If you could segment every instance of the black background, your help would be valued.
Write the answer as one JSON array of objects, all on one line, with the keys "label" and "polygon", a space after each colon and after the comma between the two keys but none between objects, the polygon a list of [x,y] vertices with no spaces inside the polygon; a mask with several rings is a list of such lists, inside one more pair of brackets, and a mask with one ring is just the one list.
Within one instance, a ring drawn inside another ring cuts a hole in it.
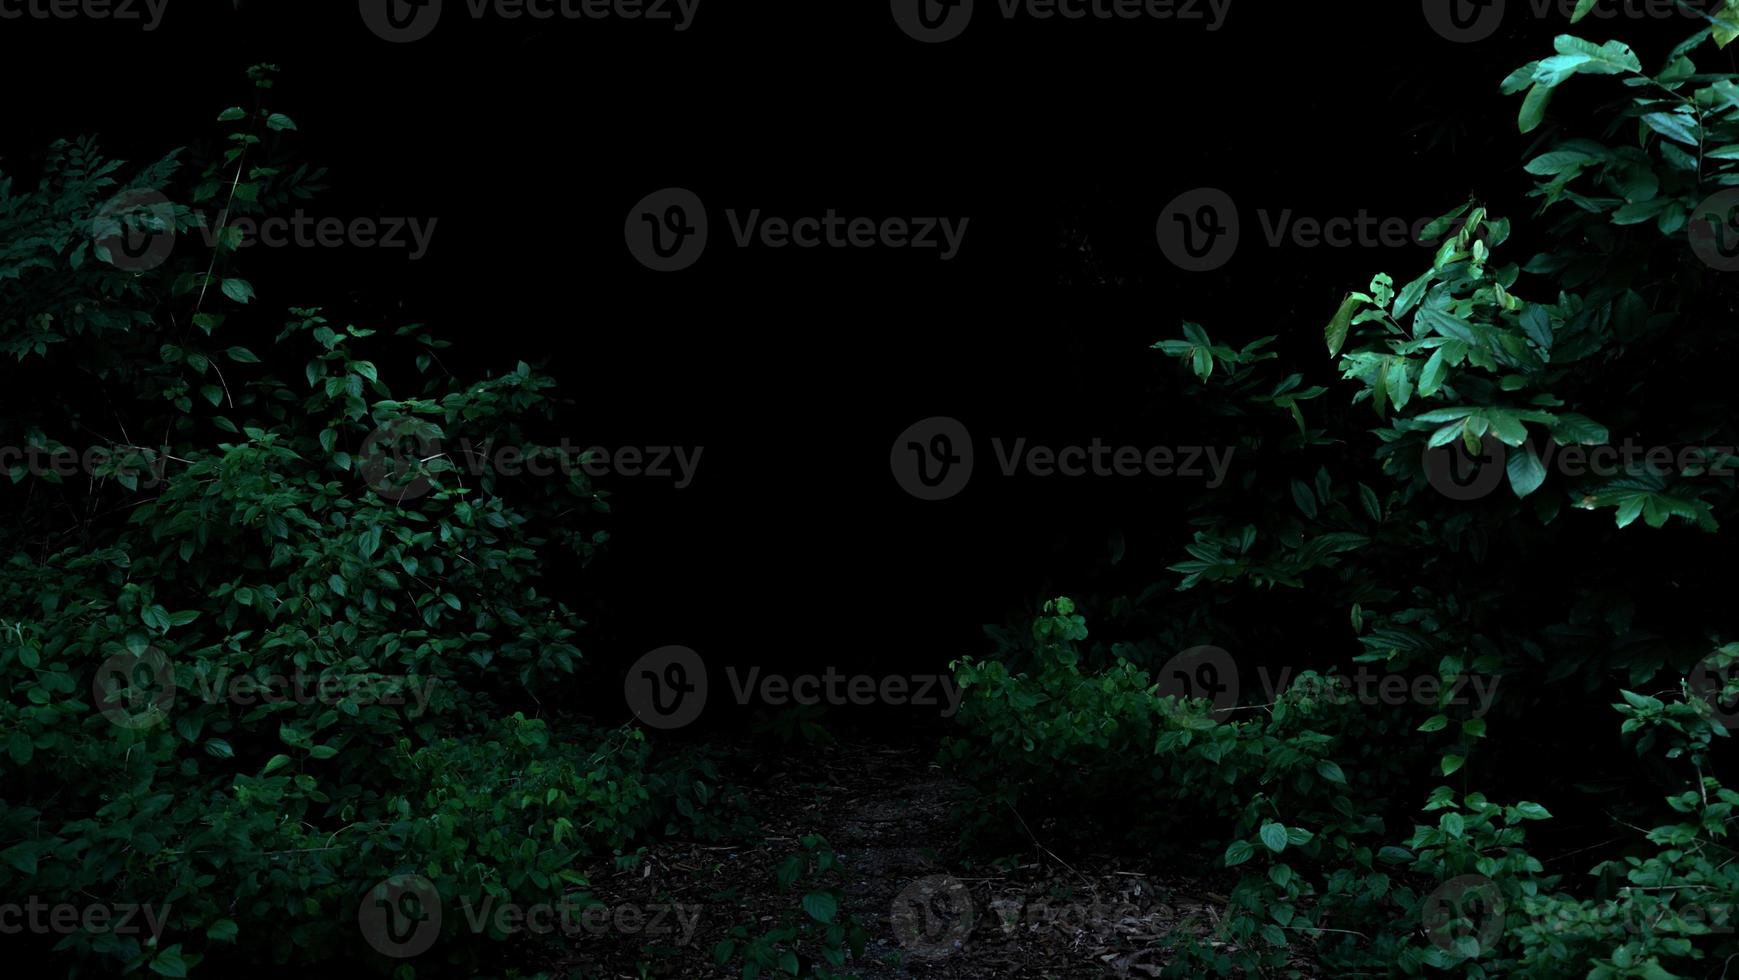
[{"label": "black background", "polygon": [[[1268,248],[1254,212],[1432,218],[1477,194],[1499,214],[1526,217],[1527,149],[1499,83],[1511,69],[1545,54],[1566,23],[1513,0],[1501,31],[1482,43],[1456,44],[1434,33],[1419,3],[1303,4],[1234,0],[1220,30],[1173,20],[1003,20],[986,0],[960,39],[923,45],[898,30],[886,2],[746,4],[704,0],[686,32],[643,21],[472,21],[457,0],[429,39],[395,46],[366,30],[354,2],[171,1],[159,30],[81,21],[0,21],[0,80],[6,93],[0,169],[29,185],[49,140],[95,132],[105,150],[142,165],[174,146],[215,135],[218,111],[253,98],[243,69],[267,61],[282,69],[270,106],[296,119],[299,156],[330,168],[330,190],[305,207],[315,216],[436,218],[430,254],[413,263],[400,250],[304,249],[252,262],[260,312],[323,304],[333,317],[384,326],[420,319],[458,346],[448,363],[480,374],[542,359],[578,407],[566,422],[577,443],[704,446],[695,484],[613,479],[612,546],[588,571],[554,584],[593,620],[579,645],[618,673],[590,689],[608,695],[626,662],[657,645],[688,644],[716,668],[728,663],[875,672],[943,670],[954,656],[987,651],[979,627],[1073,588],[1107,557],[1106,536],[1129,523],[1162,528],[1189,487],[1152,480],[1002,478],[989,437],[1042,443],[1192,444],[1157,406],[1189,384],[1171,360],[1147,348],[1189,320],[1239,342],[1270,333],[1320,367],[1307,383],[1333,383],[1320,332],[1342,295],[1385,269],[1405,282],[1430,262],[1426,248]],[[960,256],[942,263],[933,251],[735,248],[723,211],[786,215],[971,217]],[[1221,271],[1191,274],[1168,265],[1155,243],[1155,219],[1173,196],[1203,185],[1228,190],[1245,216],[1240,253]],[[697,192],[712,214],[712,244],[693,269],[660,275],[638,265],[622,241],[627,209],[649,192],[673,185]],[[956,416],[974,433],[979,467],[970,487],[950,501],[922,503],[896,486],[887,463],[894,437],[919,418]],[[1614,31],[1598,20],[1575,31],[1595,41],[1658,35],[1662,46],[1637,45],[1647,65],[1693,28],[1677,20]],[[257,321],[259,350],[280,320]]]}]

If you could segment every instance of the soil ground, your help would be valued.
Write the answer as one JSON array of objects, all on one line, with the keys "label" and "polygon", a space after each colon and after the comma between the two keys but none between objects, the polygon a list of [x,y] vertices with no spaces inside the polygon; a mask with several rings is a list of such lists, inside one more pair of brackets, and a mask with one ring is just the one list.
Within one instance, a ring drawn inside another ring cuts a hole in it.
[{"label": "soil ground", "polygon": [[[1094,854],[1089,841],[1033,838],[1030,854],[1016,866],[968,864],[958,852],[958,832],[949,818],[967,795],[931,764],[936,745],[844,741],[782,753],[732,754],[747,771],[739,784],[761,832],[746,842],[663,841],[650,849],[639,867],[622,872],[606,862],[587,869],[595,897],[608,904],[692,904],[690,936],[579,935],[538,966],[568,978],[739,978],[742,961],[718,965],[713,950],[735,925],[749,925],[758,936],[801,910],[802,887],[784,893],[776,886],[776,869],[811,834],[821,834],[836,853],[841,870],[831,881],[843,894],[840,913],[854,915],[869,934],[863,958],[849,961],[838,973],[864,979],[946,977],[963,978],[1157,976],[1170,956],[1163,941],[1178,930],[1209,936],[1225,908],[1224,879],[1144,865],[1141,855]],[[1302,959],[1297,965],[1308,976],[1314,973]]]}]

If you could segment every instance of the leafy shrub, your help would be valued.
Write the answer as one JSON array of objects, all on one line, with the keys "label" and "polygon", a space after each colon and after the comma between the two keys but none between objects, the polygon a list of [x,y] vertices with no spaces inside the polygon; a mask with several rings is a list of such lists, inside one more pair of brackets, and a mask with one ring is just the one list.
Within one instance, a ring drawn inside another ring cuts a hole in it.
[{"label": "leafy shrub", "polygon": [[[269,108],[273,69],[253,69],[257,104],[221,113],[227,139],[185,181],[182,149],[128,177],[89,140],[56,143],[33,190],[0,181],[0,347],[15,364],[5,380],[20,396],[5,421],[10,502],[0,600],[4,798],[0,811],[0,892],[52,901],[150,903],[168,908],[162,938],[73,932],[56,947],[102,971],[182,976],[206,958],[229,964],[357,959],[392,965],[363,945],[356,910],[389,875],[424,875],[444,897],[551,901],[577,882],[574,864],[682,820],[724,826],[702,763],[655,763],[638,733],[595,731],[544,706],[578,668],[578,617],[539,583],[539,572],[559,553],[586,563],[607,537],[592,520],[609,508],[578,466],[558,478],[518,479],[472,465],[452,448],[416,453],[441,438],[521,447],[528,457],[558,453],[537,439],[555,416],[554,381],[525,363],[475,382],[454,377],[440,360],[447,343],[416,323],[386,335],[299,307],[277,324],[239,267],[237,217],[267,215],[318,190],[322,172],[294,162],[287,148],[297,124]],[[469,963],[475,955],[450,927],[443,949],[415,962]]]},{"label": "leafy shrub", "polygon": [[[1402,285],[1385,273],[1345,299],[1326,327],[1327,347],[1352,395],[1342,403],[1287,364],[1273,337],[1228,343],[1196,323],[1155,346],[1200,383],[1202,430],[1252,460],[1238,489],[1198,497],[1174,579],[1108,595],[1047,603],[1025,633],[996,630],[997,653],[954,664],[966,698],[943,758],[986,796],[968,830],[987,835],[1011,806],[1079,829],[1110,827],[1177,852],[1211,850],[1240,876],[1218,947],[1178,940],[1171,976],[1285,971],[1288,946],[1307,941],[1334,971],[1485,976],[1665,977],[1699,975],[1739,951],[1730,919],[1738,894],[1727,830],[1736,796],[1717,776],[1734,653],[1723,590],[1696,567],[1726,567],[1714,534],[1736,501],[1730,380],[1734,294],[1723,279],[1739,179],[1739,91],[1733,75],[1702,72],[1691,59],[1739,34],[1739,4],[1727,2],[1652,75],[1626,44],[1558,37],[1555,54],[1517,70],[1502,90],[1525,95],[1521,130],[1541,128],[1551,93],[1575,75],[1620,76],[1632,95],[1608,109],[1602,139],[1557,132],[1527,164],[1540,210],[1524,229],[1469,201],[1425,230],[1440,243],[1429,269]],[[1208,705],[1166,685],[1168,654],[1201,643],[1298,662],[1301,635],[1331,649],[1268,704]],[[1335,678],[1349,663],[1431,680],[1435,698],[1373,712],[1336,695]],[[1600,467],[1566,466],[1565,447],[1612,447],[1615,435],[1671,450]],[[1530,851],[1530,838],[1563,822],[1561,856],[1605,851],[1586,876],[1566,876]],[[1470,674],[1494,678],[1497,694],[1489,717],[1455,705],[1450,692]],[[1634,759],[1587,751],[1592,731],[1634,743]],[[1502,260],[1515,231],[1544,246],[1524,264]],[[1088,643],[1087,617],[1109,622],[1117,641]]]}]

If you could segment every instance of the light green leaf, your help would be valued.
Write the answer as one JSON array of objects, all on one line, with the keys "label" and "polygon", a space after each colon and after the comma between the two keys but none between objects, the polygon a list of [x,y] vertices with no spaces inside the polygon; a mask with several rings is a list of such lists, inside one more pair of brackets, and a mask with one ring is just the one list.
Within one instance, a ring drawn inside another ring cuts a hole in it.
[{"label": "light green leaf", "polygon": [[1263,844],[1271,851],[1277,853],[1282,852],[1287,845],[1288,837],[1285,827],[1278,823],[1270,822],[1264,824],[1259,831],[1259,836]]},{"label": "light green leaf", "polygon": [[1536,129],[1543,121],[1546,109],[1550,102],[1553,89],[1536,82],[1528,91],[1518,116],[1518,124],[1520,133],[1529,133]]},{"label": "light green leaf", "polygon": [[239,303],[245,304],[251,300],[255,294],[254,289],[248,281],[237,278],[223,280],[221,289],[225,296]]},{"label": "light green leaf", "polygon": [[1350,295],[1345,298],[1326,329],[1325,334],[1330,358],[1337,356],[1344,345],[1350,329],[1352,317],[1363,301]]},{"label": "light green leaf", "polygon": [[1511,488],[1518,498],[1524,498],[1536,490],[1544,481],[1546,474],[1545,468],[1531,446],[1523,446],[1520,451],[1509,453],[1506,468]]}]

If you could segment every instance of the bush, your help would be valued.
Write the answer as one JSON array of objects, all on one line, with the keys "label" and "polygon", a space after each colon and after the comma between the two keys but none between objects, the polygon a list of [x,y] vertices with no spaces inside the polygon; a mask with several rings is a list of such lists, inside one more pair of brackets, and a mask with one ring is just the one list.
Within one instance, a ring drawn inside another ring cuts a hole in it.
[{"label": "bush", "polygon": [[[1241,486],[1199,496],[1189,510],[1190,536],[1168,582],[1121,581],[1123,591],[1047,603],[1026,632],[998,631],[994,656],[957,662],[963,730],[942,755],[993,803],[1132,836],[1173,853],[1207,853],[1241,875],[1219,946],[1180,946],[1169,975],[1284,971],[1288,946],[1308,942],[1334,971],[1653,978],[1698,975],[1739,951],[1730,919],[1739,894],[1727,829],[1737,795],[1719,780],[1734,653],[1723,588],[1701,570],[1726,567],[1715,533],[1736,502],[1731,360],[1734,295],[1724,280],[1739,174],[1739,85],[1692,62],[1739,34],[1739,4],[1730,3],[1650,74],[1626,44],[1559,36],[1555,54],[1517,70],[1502,89],[1525,96],[1520,129],[1540,129],[1552,91],[1576,75],[1621,76],[1629,94],[1608,108],[1601,140],[1557,130],[1527,164],[1540,209],[1525,230],[1469,201],[1426,229],[1441,243],[1428,270],[1404,283],[1381,273],[1329,318],[1325,343],[1352,395],[1341,404],[1268,338],[1218,342],[1196,323],[1156,346],[1200,385],[1199,427],[1248,461]],[[1345,668],[1356,665],[1427,680],[1430,696],[1374,711],[1345,696]],[[1237,664],[1297,667],[1302,656],[1316,660],[1268,704],[1234,704]],[[1560,857],[1604,851],[1585,876],[1568,876],[1532,853],[1530,839],[1555,828]],[[1618,455],[1610,466],[1568,464],[1565,449],[1617,449],[1613,433],[1669,452]],[[1456,686],[1475,676],[1491,680],[1491,714],[1456,703]],[[1524,263],[1501,258],[1515,230],[1543,245]],[[1088,643],[1087,619],[1107,623],[1117,642]],[[994,831],[1000,807],[980,807],[972,832]],[[1220,668],[1199,674],[1209,657],[1201,643],[1230,650]],[[1601,737],[1635,752],[1590,752]]]},{"label": "bush", "polygon": [[[551,457],[536,435],[555,416],[554,381],[525,363],[475,382],[454,377],[440,361],[446,343],[420,324],[384,334],[296,307],[279,328],[238,266],[235,218],[268,214],[316,191],[322,172],[294,162],[285,148],[297,125],[269,107],[273,69],[254,68],[257,104],[221,113],[228,137],[186,181],[179,149],[128,178],[88,140],[55,144],[34,190],[0,180],[0,347],[15,363],[5,383],[21,395],[7,419],[11,492],[0,600],[4,798],[0,803],[0,891],[48,902],[136,903],[163,910],[162,937],[73,932],[56,946],[101,971],[182,976],[206,958],[228,965],[368,959],[384,969],[394,961],[367,948],[358,910],[389,876],[422,876],[441,896],[546,901],[586,882],[571,868],[588,855],[618,853],[675,817],[713,822],[702,769],[654,763],[639,734],[593,730],[544,706],[575,675],[579,618],[543,588],[538,572],[559,553],[583,565],[604,542],[605,495],[572,465],[557,479],[509,479],[432,440],[462,438]],[[473,961],[449,916],[448,942],[427,960]],[[397,396],[388,375],[414,380]]]}]

